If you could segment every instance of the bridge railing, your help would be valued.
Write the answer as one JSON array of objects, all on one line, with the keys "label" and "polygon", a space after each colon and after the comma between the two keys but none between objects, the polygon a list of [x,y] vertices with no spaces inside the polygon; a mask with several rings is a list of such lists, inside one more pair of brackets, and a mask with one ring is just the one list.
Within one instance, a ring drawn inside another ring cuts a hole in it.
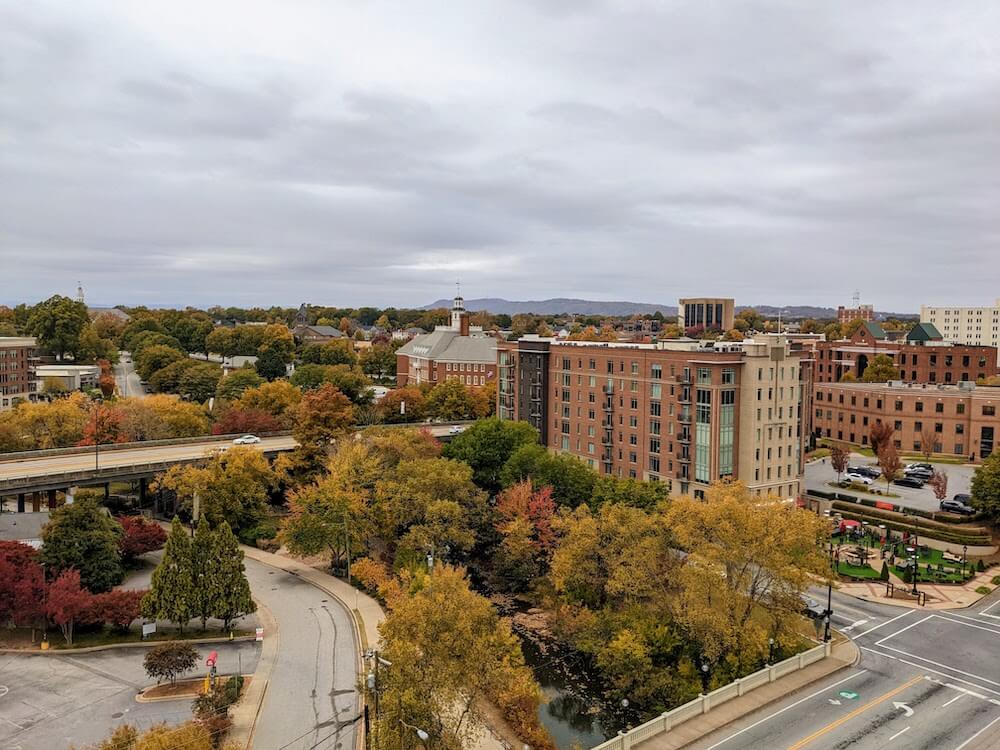
[{"label": "bridge railing", "polygon": [[831,643],[825,643],[739,679],[660,715],[628,731],[620,734],[597,746],[592,750],[629,750],[639,743],[658,735],[670,731],[681,724],[708,712],[713,708],[792,672],[802,669],[829,656],[831,652]]}]

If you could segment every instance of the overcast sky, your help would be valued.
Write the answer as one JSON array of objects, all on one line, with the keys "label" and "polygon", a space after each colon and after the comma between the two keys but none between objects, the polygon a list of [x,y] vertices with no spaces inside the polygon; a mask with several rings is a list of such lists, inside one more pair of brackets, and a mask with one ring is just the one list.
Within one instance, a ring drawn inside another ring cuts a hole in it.
[{"label": "overcast sky", "polygon": [[917,311],[921,302],[983,304],[1000,297],[1000,3],[984,2],[813,2],[513,0],[450,2],[340,0],[0,1],[0,302],[35,301],[56,292],[73,295],[79,278],[93,303],[419,305],[451,295],[458,277],[466,296],[530,299],[564,296],[672,303],[682,295],[727,294],[741,303],[848,305],[855,288],[880,310]]}]

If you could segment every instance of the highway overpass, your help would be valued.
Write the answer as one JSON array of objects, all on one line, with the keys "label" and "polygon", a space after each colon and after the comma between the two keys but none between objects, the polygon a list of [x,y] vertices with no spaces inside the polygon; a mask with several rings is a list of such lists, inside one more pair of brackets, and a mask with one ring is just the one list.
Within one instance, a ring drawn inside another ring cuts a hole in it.
[{"label": "highway overpass", "polygon": [[[160,441],[150,445],[102,446],[96,456],[94,447],[13,454],[6,459],[0,454],[0,497],[16,497],[18,511],[24,511],[28,499],[37,510],[43,493],[47,493],[49,506],[54,507],[58,490],[65,492],[71,487],[105,485],[111,482],[140,480],[140,492],[145,493],[145,481],[175,465],[199,462],[218,450],[225,450],[232,446],[231,436],[222,439],[210,437],[202,439],[170,442]],[[298,444],[291,435],[263,437],[259,443],[249,446],[270,456],[294,449]],[[412,425],[412,427],[428,427],[435,437],[447,441],[451,436],[452,423],[428,425]]]}]

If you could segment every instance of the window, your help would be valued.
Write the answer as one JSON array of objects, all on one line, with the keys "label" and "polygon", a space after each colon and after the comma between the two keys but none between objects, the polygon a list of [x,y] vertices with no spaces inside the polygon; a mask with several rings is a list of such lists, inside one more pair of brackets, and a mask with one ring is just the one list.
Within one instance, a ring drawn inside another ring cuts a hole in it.
[{"label": "window", "polygon": [[964,414],[965,412],[965,404],[963,403],[958,403],[956,406],[956,414]]},{"label": "window", "polygon": [[[650,471],[655,472],[660,472],[660,457],[651,455],[649,458],[649,467]],[[651,476],[650,479],[654,479]]]},{"label": "window", "polygon": [[659,438],[650,438],[649,443],[649,449],[650,453],[659,453],[661,449],[661,444]]},{"label": "window", "polygon": [[661,416],[661,406],[660,402],[656,401],[650,401],[650,416]]},{"label": "window", "polygon": [[914,431],[920,433],[918,432],[922,432],[923,427],[921,421],[916,421],[914,424]]},{"label": "window", "polygon": [[996,412],[995,410],[995,406],[991,405],[984,405],[982,408],[982,412],[983,416],[995,416]]},{"label": "window", "polygon": [[935,432],[938,433],[942,433],[943,431],[943,424],[939,422],[935,424]]},{"label": "window", "polygon": [[629,420],[629,427],[632,428],[637,428],[637,416],[633,415],[630,415]]},{"label": "window", "polygon": [[935,412],[940,414],[944,412],[944,406],[943,402],[939,402],[935,404]]},{"label": "window", "polygon": [[634,361],[632,362],[631,363],[631,374],[634,375],[638,375],[639,373],[639,363]]},{"label": "window", "polygon": [[696,373],[697,371],[697,384],[711,384],[711,372],[710,368],[702,368],[698,367]]},{"label": "window", "polygon": [[630,401],[630,409],[634,410],[638,409],[638,402],[637,398],[631,398]]},{"label": "window", "polygon": [[653,364],[651,367],[651,379],[662,379],[662,366],[659,364]]},{"label": "window", "polygon": [[722,384],[724,385],[733,384],[735,381],[735,372],[734,368],[722,368]]},{"label": "window", "polygon": [[923,412],[923,402],[919,401],[917,401],[915,405],[915,411],[919,413],[919,412]]}]

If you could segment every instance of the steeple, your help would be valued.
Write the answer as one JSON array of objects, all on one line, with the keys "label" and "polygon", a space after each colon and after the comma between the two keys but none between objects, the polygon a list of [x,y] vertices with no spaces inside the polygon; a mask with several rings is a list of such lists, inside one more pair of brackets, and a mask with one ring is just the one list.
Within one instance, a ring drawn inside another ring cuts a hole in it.
[{"label": "steeple", "polygon": [[451,327],[462,335],[465,336],[469,335],[469,315],[464,306],[464,300],[461,295],[460,284],[456,281],[456,295],[453,301],[453,305],[451,313]]},{"label": "steeple", "polygon": [[80,281],[78,281],[77,294],[77,301],[81,303],[85,302],[84,290]]}]

